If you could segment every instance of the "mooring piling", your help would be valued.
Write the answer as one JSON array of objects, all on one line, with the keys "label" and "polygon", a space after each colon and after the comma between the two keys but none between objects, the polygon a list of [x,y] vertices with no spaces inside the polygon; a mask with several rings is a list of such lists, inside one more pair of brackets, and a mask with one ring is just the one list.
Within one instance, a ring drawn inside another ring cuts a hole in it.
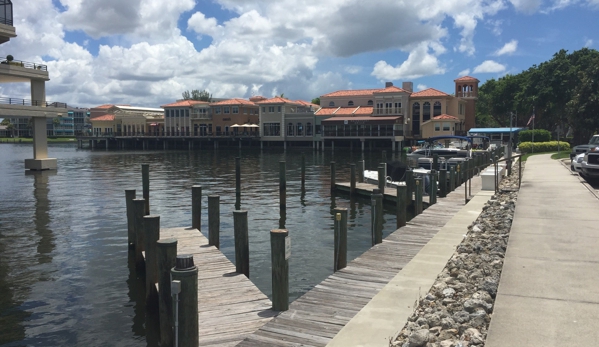
[{"label": "mooring piling", "polygon": [[280,161],[279,164],[279,185],[280,209],[282,210],[286,209],[286,162],[284,161]]},{"label": "mooring piling", "polygon": [[209,240],[209,245],[213,245],[217,248],[220,248],[220,196],[216,195],[209,195],[208,198],[208,222],[209,230],[208,228]]},{"label": "mooring piling", "polygon": [[336,162],[332,161],[330,163],[330,177],[331,191],[332,193],[335,189],[335,182],[336,172],[335,163]]},{"label": "mooring piling", "polygon": [[171,293],[170,272],[172,268],[176,265],[177,243],[177,239],[163,239],[157,241],[158,284],[159,290],[158,302],[159,310],[160,336],[161,346],[173,346],[173,325],[174,327],[173,305]]},{"label": "mooring piling", "polygon": [[157,292],[154,284],[158,282],[157,253],[157,248],[156,243],[159,239],[160,231],[160,216],[156,215],[148,215],[143,217],[145,237],[145,274],[146,284],[146,307],[153,309],[157,303],[156,298]]},{"label": "mooring piling", "polygon": [[201,211],[202,189],[202,185],[193,185],[192,188],[192,227],[201,230]]},{"label": "mooring piling", "polygon": [[134,226],[133,209],[132,202],[136,197],[136,189],[125,189],[126,207],[126,211],[128,231],[128,247],[133,249],[135,242],[135,235]]},{"label": "mooring piling", "polygon": [[400,182],[396,189],[396,221],[397,219],[396,228],[400,228],[406,225],[407,221],[407,206],[406,202],[407,188],[405,182]]},{"label": "mooring piling", "polygon": [[423,209],[423,191],[424,189],[421,178],[415,178],[415,216],[416,216],[422,213]]},{"label": "mooring piling", "polygon": [[289,272],[288,259],[290,258],[291,248],[290,239],[288,235],[288,230],[282,229],[271,230],[270,236],[271,244],[272,283],[272,309],[276,311],[284,311],[288,310],[289,304]]},{"label": "mooring piling", "polygon": [[350,196],[354,196],[355,195],[356,185],[356,166],[353,162],[351,165],[350,163]]},{"label": "mooring piling", "polygon": [[173,288],[171,290],[175,297],[173,304],[175,316],[175,328],[178,325],[177,331],[175,336],[179,347],[198,347],[199,343],[199,327],[198,304],[198,269],[194,264],[192,255],[187,254],[185,255],[177,255],[175,267],[171,271],[172,284]]},{"label": "mooring piling", "polygon": [[347,265],[347,230],[348,208],[335,208],[334,211],[335,215],[334,230],[334,271],[337,271],[346,267]]},{"label": "mooring piling", "polygon": [[142,181],[143,195],[143,199],[145,199],[145,215],[149,215],[150,213],[149,191],[149,185],[150,187],[149,178],[149,164],[142,164]]},{"label": "mooring piling", "polygon": [[249,278],[249,250],[248,227],[248,211],[242,210],[233,211],[234,219],[234,232],[235,254],[235,260],[236,272],[244,274],[245,276]]},{"label": "mooring piling", "polygon": [[372,244],[373,246],[377,244],[382,242],[383,216],[383,196],[382,192],[378,189],[373,189],[371,200],[371,206],[372,210],[371,215]]},{"label": "mooring piling", "polygon": [[134,199],[132,202],[133,210],[133,214],[135,237],[135,261],[137,269],[144,269],[144,261],[142,253],[144,250],[145,242],[144,227],[143,218],[145,214],[145,199]]}]

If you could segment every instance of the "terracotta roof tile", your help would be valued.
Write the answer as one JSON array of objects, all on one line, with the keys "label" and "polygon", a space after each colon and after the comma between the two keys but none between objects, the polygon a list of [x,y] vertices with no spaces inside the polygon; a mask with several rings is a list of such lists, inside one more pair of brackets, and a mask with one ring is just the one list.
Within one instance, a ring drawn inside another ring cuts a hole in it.
[{"label": "terracotta roof tile", "polygon": [[434,120],[460,120],[457,117],[445,114],[443,114],[433,117]]},{"label": "terracotta roof tile", "polygon": [[433,88],[430,88],[411,94],[411,97],[443,97],[450,96],[450,95],[446,93]]},{"label": "terracotta roof tile", "polygon": [[392,87],[373,89],[349,90],[343,90],[337,91],[323,95],[322,97],[350,96],[360,96],[373,95],[376,93],[387,93],[408,92],[403,89],[396,86],[390,86]]},{"label": "terracotta roof tile", "polygon": [[458,78],[453,81],[456,82],[462,82],[471,81],[480,82],[479,80],[473,77],[469,76],[465,76]]},{"label": "terracotta roof tile", "polygon": [[391,87],[387,87],[376,92],[374,93],[392,93],[403,92],[407,92],[407,91],[403,89],[396,86],[389,86]]},{"label": "terracotta roof tile", "polygon": [[331,117],[324,120],[322,121],[324,122],[329,121],[350,120],[371,121],[397,120],[401,118],[400,116],[393,117],[387,116],[383,117],[377,116],[358,116],[350,117],[344,116],[346,117]]},{"label": "terracotta roof tile", "polygon": [[257,102],[255,103],[258,104],[299,104],[296,102],[285,98],[279,97],[274,97],[269,99],[268,99]]},{"label": "terracotta roof tile", "polygon": [[256,103],[253,102],[245,99],[239,98],[233,98],[231,99],[225,100],[208,104],[211,106],[235,105],[239,105],[256,106]]},{"label": "terracotta roof tile", "polygon": [[92,121],[114,121],[115,117],[115,115],[111,114],[106,114],[108,115],[103,115],[95,117],[90,119]]},{"label": "terracotta roof tile", "polygon": [[371,106],[361,106],[361,107],[357,109],[354,113],[356,115],[365,115],[367,114],[372,115],[373,113],[373,107]]},{"label": "terracotta roof tile", "polygon": [[106,104],[102,105],[99,106],[93,108],[97,109],[107,109],[114,106],[113,104]]},{"label": "terracotta roof tile", "polygon": [[315,115],[320,116],[326,116],[334,114],[335,111],[339,109],[338,107],[333,107],[331,108],[322,108],[316,111],[315,114]]},{"label": "terracotta roof tile", "polygon": [[179,107],[186,106],[190,107],[194,105],[201,104],[208,104],[210,103],[205,101],[191,100],[183,100],[161,106],[159,106],[163,108],[166,107]]},{"label": "terracotta roof tile", "polygon": [[311,107],[310,106],[316,109],[320,108],[320,105],[313,104],[313,103],[301,100],[295,100],[294,102],[297,104],[302,105],[307,107]]}]

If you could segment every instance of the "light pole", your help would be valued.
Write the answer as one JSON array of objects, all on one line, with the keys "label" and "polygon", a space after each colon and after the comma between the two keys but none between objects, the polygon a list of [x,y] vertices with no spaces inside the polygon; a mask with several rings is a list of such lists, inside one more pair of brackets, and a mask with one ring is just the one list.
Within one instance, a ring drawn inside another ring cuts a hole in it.
[{"label": "light pole", "polygon": [[513,123],[512,125],[513,119],[513,112],[510,112],[510,132],[509,136],[508,155],[508,159],[507,168],[508,176],[511,175],[512,159],[512,146],[513,136],[512,129]]}]

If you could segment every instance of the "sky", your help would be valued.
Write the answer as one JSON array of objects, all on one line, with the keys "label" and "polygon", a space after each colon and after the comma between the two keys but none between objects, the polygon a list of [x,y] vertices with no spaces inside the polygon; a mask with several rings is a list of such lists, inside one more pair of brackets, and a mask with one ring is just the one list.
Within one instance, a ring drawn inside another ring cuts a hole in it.
[{"label": "sky", "polygon": [[[46,99],[80,107],[92,107],[104,104],[127,104],[146,107],[156,107],[180,99],[183,92],[191,89],[207,90],[216,98],[284,95],[288,98],[308,100],[336,90],[381,88],[387,80],[399,86],[405,81],[412,81],[416,91],[431,87],[451,94],[454,90],[454,79],[468,74],[482,81],[520,72],[549,59],[560,49],[572,51],[587,47],[595,49],[599,46],[599,0],[265,0],[13,0],[14,25],[18,36],[0,46],[0,58],[10,54],[17,60],[47,64],[50,78],[46,85]],[[0,96],[30,99],[29,85],[24,83],[0,84]]]}]

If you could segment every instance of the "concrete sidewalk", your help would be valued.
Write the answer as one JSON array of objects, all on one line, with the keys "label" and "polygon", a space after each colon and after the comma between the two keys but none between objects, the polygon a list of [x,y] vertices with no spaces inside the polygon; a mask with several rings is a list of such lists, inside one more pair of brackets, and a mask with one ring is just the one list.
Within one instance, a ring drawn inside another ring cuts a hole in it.
[{"label": "concrete sidewalk", "polygon": [[569,170],[556,160],[550,159],[550,155],[538,155],[528,158],[519,194],[494,311],[487,338],[486,347],[536,347],[599,346],[599,201]]}]

